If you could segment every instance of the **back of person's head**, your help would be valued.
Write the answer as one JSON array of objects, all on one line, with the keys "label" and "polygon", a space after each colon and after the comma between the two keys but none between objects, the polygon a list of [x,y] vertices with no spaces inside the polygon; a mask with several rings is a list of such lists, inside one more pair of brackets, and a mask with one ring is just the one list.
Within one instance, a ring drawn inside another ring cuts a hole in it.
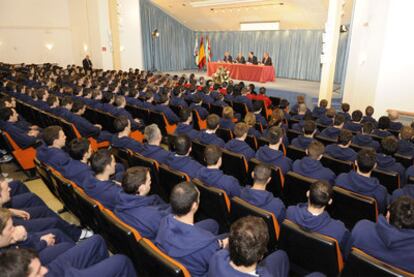
[{"label": "back of person's head", "polygon": [[8,121],[13,114],[13,110],[10,108],[1,108],[0,111],[0,120],[7,121]]},{"label": "back of person's head", "polygon": [[371,172],[374,168],[376,164],[376,152],[370,149],[363,149],[358,152],[357,159],[357,165],[359,170],[363,173],[367,173]]},{"label": "back of person's head", "polygon": [[[0,254],[0,261],[1,275],[4,277],[21,277],[40,276],[44,276],[48,271],[46,268],[40,265],[40,269],[31,267],[32,261],[40,258],[34,249],[17,248],[19,249],[10,249]],[[36,269],[36,272],[32,271]]]},{"label": "back of person's head", "polygon": [[316,123],[312,120],[308,120],[304,121],[303,129],[304,133],[304,134],[308,135],[312,135],[315,132],[316,128]]},{"label": "back of person's head", "polygon": [[342,103],[341,106],[342,111],[345,113],[349,112],[350,108],[350,105],[347,103]]},{"label": "back of person's head", "polygon": [[253,112],[249,112],[245,114],[244,122],[250,127],[254,127],[256,123],[256,117]]},{"label": "back of person's head", "polygon": [[302,103],[298,105],[298,112],[299,114],[303,114],[304,115],[307,111],[307,106],[303,103]]},{"label": "back of person's head", "polygon": [[269,239],[268,229],[264,220],[258,217],[248,216],[239,219],[232,224],[230,228],[229,241],[229,250],[230,260],[237,266],[243,266],[247,267],[259,262],[264,256],[267,250],[267,246]]},{"label": "back of person's head", "polygon": [[76,99],[73,101],[72,112],[76,113],[83,109],[85,107],[85,103],[80,99]]},{"label": "back of person's head", "polygon": [[61,127],[59,126],[53,125],[55,126],[50,126],[44,129],[42,133],[42,138],[46,145],[51,146],[54,142],[55,140],[59,139],[59,135],[60,131],[63,131]]},{"label": "back of person's head", "polygon": [[218,146],[210,144],[206,146],[204,152],[204,156],[207,166],[216,165],[219,160],[222,156],[222,150]]},{"label": "back of person's head", "polygon": [[202,102],[202,98],[199,94],[195,94],[193,98],[194,99],[192,99],[195,104],[198,104]]},{"label": "back of person's head", "polygon": [[263,101],[255,101],[253,104],[253,111],[258,112],[262,110],[263,106]]},{"label": "back of person's head", "polygon": [[271,176],[271,169],[268,165],[264,164],[259,164],[257,165],[256,165],[253,172],[254,176],[253,175],[254,181],[254,183],[259,184],[266,184]]},{"label": "back of person's head", "polygon": [[179,113],[180,118],[181,122],[186,122],[192,115],[192,111],[190,109],[186,108],[182,108]]},{"label": "back of person's head", "polygon": [[345,119],[344,115],[340,114],[339,114],[335,116],[334,121],[334,126],[338,126],[342,125],[345,121]]},{"label": "back of person's head", "polygon": [[246,123],[240,122],[236,124],[234,128],[234,133],[236,138],[241,138],[248,133],[249,127]]},{"label": "back of person's head", "polygon": [[345,146],[346,145],[348,145],[351,141],[353,136],[352,132],[346,129],[341,129],[339,135],[338,139],[338,143]]},{"label": "back of person's head", "polygon": [[181,155],[187,155],[190,149],[192,144],[191,140],[187,135],[183,134],[184,135],[179,135],[175,137],[174,141],[174,145],[176,154]]},{"label": "back of person's head", "polygon": [[115,98],[114,105],[117,107],[119,107],[123,105],[126,101],[124,96],[122,95],[117,95]]},{"label": "back of person's head", "polygon": [[82,160],[86,152],[87,153],[89,151],[90,143],[87,138],[81,137],[83,138],[76,138],[72,140],[69,144],[69,148],[68,152],[72,159],[78,160]]},{"label": "back of person's head", "polygon": [[123,174],[122,183],[122,187],[124,192],[128,194],[135,194],[137,193],[140,186],[144,184],[147,180],[147,178],[149,170],[147,167],[135,166],[127,169],[125,173]]},{"label": "back of person's head", "polygon": [[305,102],[305,96],[303,95],[298,95],[297,98],[297,104],[304,104]]},{"label": "back of person's head", "polygon": [[326,112],[326,116],[330,118],[334,118],[336,114],[336,112],[335,108],[331,107],[332,108],[328,108]]},{"label": "back of person's head", "polygon": [[365,110],[365,115],[371,117],[374,113],[374,108],[371,106],[367,106]]},{"label": "back of person's head", "polygon": [[72,105],[73,103],[73,99],[69,96],[64,96],[61,101],[60,105],[63,107],[67,106],[68,105]]},{"label": "back of person's head", "polygon": [[328,105],[328,101],[326,99],[322,99],[319,104],[320,107],[326,108]]},{"label": "back of person's head", "polygon": [[214,114],[209,114],[207,118],[207,129],[211,130],[215,130],[219,125],[220,119],[218,115]]},{"label": "back of person's head", "polygon": [[396,153],[398,149],[398,141],[393,135],[385,137],[381,140],[381,148],[383,153],[387,155],[392,155]]},{"label": "back of person's head", "polygon": [[161,134],[161,132],[159,128],[156,124],[152,124],[147,126],[146,126],[144,130],[144,136],[146,140],[148,143],[152,143],[156,141],[160,138]]},{"label": "back of person's head", "polygon": [[288,100],[286,99],[281,99],[280,104],[279,102],[279,107],[282,111],[283,110],[289,107],[290,104]]},{"label": "back of person's head", "polygon": [[378,128],[381,129],[388,129],[390,125],[390,118],[386,116],[381,116],[378,121]]},{"label": "back of person's head", "polygon": [[162,95],[161,93],[158,101],[158,102],[162,104],[166,103],[169,99],[168,95],[162,93]]},{"label": "back of person's head", "polygon": [[327,207],[326,206],[331,203],[329,203],[332,197],[332,188],[330,184],[324,181],[319,180],[311,184],[309,191],[309,201],[311,205],[317,208]]},{"label": "back of person's head", "polygon": [[390,205],[389,212],[389,223],[395,227],[399,229],[414,229],[414,198],[407,196],[401,196]]},{"label": "back of person's head", "polygon": [[50,106],[52,106],[57,100],[58,102],[58,98],[54,95],[49,95],[46,101],[46,103]]},{"label": "back of person's head", "polygon": [[358,122],[361,121],[363,115],[361,111],[359,110],[355,110],[354,112],[353,110],[351,117],[352,117],[352,121]]},{"label": "back of person's head", "polygon": [[309,157],[316,160],[320,158],[320,156],[324,154],[325,150],[325,149],[324,145],[320,142],[315,140],[313,140],[309,145],[307,149],[307,153]]},{"label": "back of person's head", "polygon": [[388,112],[388,116],[391,121],[394,121],[398,119],[399,117],[399,115],[398,111],[394,110],[389,110]]},{"label": "back of person's head", "polygon": [[226,119],[233,119],[234,115],[234,111],[232,107],[228,106],[227,106],[223,108],[222,117]]},{"label": "back of person's head", "polygon": [[91,167],[95,174],[99,174],[104,172],[106,167],[112,163],[112,156],[110,152],[106,149],[100,149],[92,155],[91,160]]},{"label": "back of person's head", "polygon": [[364,134],[371,134],[374,128],[374,124],[371,122],[365,122],[362,127],[362,130]]},{"label": "back of person's head", "polygon": [[266,138],[272,146],[273,145],[279,143],[284,134],[283,129],[279,127],[275,126],[274,126],[270,128],[267,133]]},{"label": "back of person's head", "polygon": [[197,188],[193,183],[189,182],[183,182],[176,185],[172,190],[170,196],[170,203],[173,215],[182,216],[188,214],[191,210],[194,203],[199,203],[199,192]]},{"label": "back of person's head", "polygon": [[259,94],[264,95],[266,94],[266,88],[264,87],[260,87],[259,92]]},{"label": "back of person's head", "polygon": [[409,140],[413,138],[414,134],[414,130],[409,126],[403,126],[400,131],[400,136],[402,140]]},{"label": "back of person's head", "polygon": [[100,100],[104,103],[109,103],[113,100],[114,96],[112,92],[108,91],[105,91],[102,96],[102,100]]},{"label": "back of person's head", "polygon": [[114,127],[115,131],[119,133],[120,132],[124,131],[127,126],[128,126],[129,122],[129,120],[127,116],[118,116],[114,121]]}]

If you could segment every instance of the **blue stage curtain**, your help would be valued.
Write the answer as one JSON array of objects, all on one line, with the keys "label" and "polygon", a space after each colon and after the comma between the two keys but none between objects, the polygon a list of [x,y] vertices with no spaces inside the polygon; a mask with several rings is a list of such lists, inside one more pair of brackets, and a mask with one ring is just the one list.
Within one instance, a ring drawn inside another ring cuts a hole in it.
[{"label": "blue stage curtain", "polygon": [[[240,31],[224,32],[194,32],[183,25],[146,0],[140,0],[142,28],[144,51],[144,64],[146,69],[151,69],[151,54],[155,51],[155,64],[157,69],[163,71],[172,71],[196,68],[193,54],[195,37],[199,42],[202,35],[205,39],[208,35],[210,40],[213,61],[222,59],[224,53],[227,49],[235,58],[240,51],[247,58],[248,51],[253,51],[260,61],[264,51],[268,51],[276,70],[276,77],[285,78],[319,81],[321,72],[320,58],[322,47],[322,30],[293,30],[271,31],[250,31],[244,32]],[[341,33],[338,50],[335,77],[335,83],[341,83],[344,75],[348,37],[348,33]],[[155,49],[152,49],[151,32],[157,28],[161,36],[155,41]]]}]

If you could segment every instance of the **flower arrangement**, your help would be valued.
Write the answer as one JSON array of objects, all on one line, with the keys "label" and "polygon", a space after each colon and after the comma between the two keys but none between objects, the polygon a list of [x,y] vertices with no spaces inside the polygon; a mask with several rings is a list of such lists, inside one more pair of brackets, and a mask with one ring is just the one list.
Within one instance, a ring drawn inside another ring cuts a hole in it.
[{"label": "flower arrangement", "polygon": [[215,73],[212,75],[214,83],[218,84],[222,84],[224,82],[228,82],[230,79],[230,71],[227,70],[223,67],[219,67]]}]

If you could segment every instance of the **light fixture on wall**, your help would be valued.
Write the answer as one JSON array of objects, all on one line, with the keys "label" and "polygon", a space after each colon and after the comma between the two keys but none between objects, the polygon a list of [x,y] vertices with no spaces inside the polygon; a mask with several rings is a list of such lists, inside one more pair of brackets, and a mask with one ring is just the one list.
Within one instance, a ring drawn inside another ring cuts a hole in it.
[{"label": "light fixture on wall", "polygon": [[348,32],[348,26],[344,25],[341,25],[340,28],[340,33]]},{"label": "light fixture on wall", "polygon": [[157,30],[159,29],[154,29],[151,33],[152,37],[155,38],[159,37],[160,35],[159,31]]},{"label": "light fixture on wall", "polygon": [[126,49],[125,48],[122,44],[120,47],[120,52],[122,52]]},{"label": "light fixture on wall", "polygon": [[54,45],[53,43],[46,43],[45,46],[49,51],[53,49]]},{"label": "light fixture on wall", "polygon": [[86,54],[88,50],[88,45],[84,43],[83,45],[83,49]]}]

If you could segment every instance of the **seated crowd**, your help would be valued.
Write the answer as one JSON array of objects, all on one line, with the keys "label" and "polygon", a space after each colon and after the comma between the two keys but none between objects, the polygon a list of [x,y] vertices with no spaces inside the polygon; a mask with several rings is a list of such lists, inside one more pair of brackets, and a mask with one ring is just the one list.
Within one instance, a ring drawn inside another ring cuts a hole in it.
[{"label": "seated crowd", "polygon": [[[3,94],[0,100],[0,128],[12,138],[20,148],[35,147],[37,159],[78,185],[87,195],[96,200],[144,237],[150,240],[162,251],[185,266],[193,276],[288,276],[291,268],[288,256],[283,250],[268,251],[269,231],[263,219],[251,216],[236,219],[225,231],[213,218],[198,218],[202,198],[195,179],[208,187],[220,189],[230,199],[240,198],[249,204],[273,214],[279,226],[287,219],[307,230],[333,238],[337,241],[345,262],[353,247],[400,269],[414,273],[414,184],[410,184],[410,177],[414,177],[414,164],[399,163],[398,155],[412,162],[414,158],[414,132],[412,126],[405,126],[398,121],[398,113],[392,112],[375,120],[373,107],[367,107],[364,114],[344,103],[338,112],[323,99],[311,112],[301,95],[293,107],[283,98],[278,105],[273,105],[264,88],[260,88],[260,97],[256,97],[254,85],[245,86],[243,82],[235,83],[212,84],[210,80],[164,75],[139,70],[126,72],[95,70],[89,74],[74,66],[63,68],[51,65],[19,67],[0,65],[4,72],[0,87]],[[127,257],[120,255],[109,256],[105,243],[100,236],[67,223],[46,207],[43,201],[18,182],[9,183],[0,177],[0,269],[12,272],[14,264],[19,261],[20,276],[29,276],[33,271],[58,275],[73,274],[80,276],[99,272],[104,276],[135,276],[134,268]],[[339,220],[330,216],[328,207],[334,202],[335,186],[375,200],[379,214],[377,222],[362,219],[350,230]],[[152,192],[156,181],[147,167],[137,166],[126,168],[118,162],[110,148],[128,150],[188,176],[188,181],[176,184],[166,199]],[[269,189],[275,168],[279,170],[281,182],[293,171],[311,182],[304,203],[287,206],[284,195],[274,195]],[[20,101],[74,124],[81,137],[66,142],[66,132],[59,126],[38,127],[17,112]],[[249,170],[251,176],[242,182],[238,174],[230,174],[224,165],[226,155],[240,156],[248,168],[252,161],[259,163]],[[175,131],[168,133],[169,144],[161,126],[135,116],[134,108],[162,113],[168,125],[176,125]],[[84,114],[88,108],[114,115],[113,133],[98,124],[91,123]],[[353,170],[338,173],[323,162],[327,158],[352,163]],[[375,175],[378,171],[396,174],[398,181],[393,191]],[[201,158],[194,155],[193,147],[196,143],[204,146]],[[237,110],[233,103],[243,104],[244,110]],[[95,147],[91,139],[107,145]],[[300,158],[291,155],[293,149],[301,154]],[[216,108],[221,111],[220,116],[212,111]]]}]

